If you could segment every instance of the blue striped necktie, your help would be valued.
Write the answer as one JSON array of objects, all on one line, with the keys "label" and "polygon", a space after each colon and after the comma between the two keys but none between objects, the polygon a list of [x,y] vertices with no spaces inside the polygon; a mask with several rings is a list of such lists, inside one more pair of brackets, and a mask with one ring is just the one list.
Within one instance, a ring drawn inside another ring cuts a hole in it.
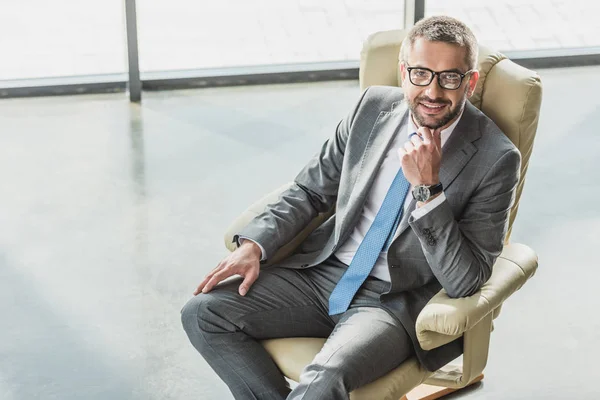
[{"label": "blue striped necktie", "polygon": [[392,183],[380,208],[372,224],[360,245],[348,268],[332,292],[329,299],[329,315],[336,315],[346,311],[356,293],[371,272],[383,248],[389,246],[394,233],[393,228],[397,226],[403,211],[403,207],[410,184],[404,176],[401,167]]}]

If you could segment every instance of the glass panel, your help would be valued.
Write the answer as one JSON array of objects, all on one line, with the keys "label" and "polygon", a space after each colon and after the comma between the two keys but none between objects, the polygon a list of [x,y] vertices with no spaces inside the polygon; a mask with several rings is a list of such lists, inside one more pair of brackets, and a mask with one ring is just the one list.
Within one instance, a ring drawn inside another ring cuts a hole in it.
[{"label": "glass panel", "polygon": [[598,32],[598,17],[600,13],[600,2],[585,0],[497,0],[493,1],[467,0],[426,0],[426,16],[437,15],[449,15],[460,19],[471,27],[481,43],[498,50],[529,50],[600,46],[600,36]]},{"label": "glass panel", "polygon": [[10,80],[122,73],[127,72],[127,61],[124,16],[124,0],[83,1],[79,0],[2,0],[0,7],[0,52],[2,59],[0,66],[0,80]]},{"label": "glass panel", "polygon": [[402,28],[404,19],[404,1],[389,0],[224,0],[209,2],[193,0],[174,0],[167,2],[160,0],[138,0],[140,62],[141,72],[259,65],[358,60],[364,39],[370,34],[382,30]]}]

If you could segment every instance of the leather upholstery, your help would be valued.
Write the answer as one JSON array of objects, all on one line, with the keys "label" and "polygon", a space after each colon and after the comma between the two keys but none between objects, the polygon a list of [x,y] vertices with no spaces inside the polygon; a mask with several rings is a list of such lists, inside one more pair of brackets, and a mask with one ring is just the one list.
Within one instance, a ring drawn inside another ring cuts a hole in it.
[{"label": "leather upholstery", "polygon": [[[481,46],[479,56],[480,81],[470,101],[492,119],[520,150],[522,155],[521,174],[514,205],[511,212],[504,250],[496,262],[492,276],[479,292],[470,297],[455,299],[448,297],[444,290],[433,297],[417,318],[416,328],[419,342],[424,349],[436,348],[464,335],[463,365],[449,365],[433,373],[423,369],[415,358],[411,358],[385,376],[351,393],[352,400],[383,399],[396,400],[421,383],[457,388],[464,387],[482,372],[486,364],[493,319],[499,315],[502,303],[534,274],[538,265],[537,257],[533,250],[522,244],[509,244],[510,233],[515,219],[538,123],[542,91],[540,79],[536,73],[517,65],[501,54]],[[361,53],[360,76],[361,89],[374,85],[401,86],[398,64],[398,59],[402,40],[406,34],[401,29],[376,33],[368,38]],[[264,345],[284,374],[292,379],[297,380],[303,367],[308,364],[320,349],[325,340],[314,338],[288,338],[263,341]],[[289,187],[288,184],[270,193],[251,206],[229,227],[225,236],[225,244],[229,250],[234,251],[233,235],[238,232],[255,216],[261,213],[267,204],[274,202],[282,191]],[[329,215],[321,214],[292,241],[277,252],[270,262],[277,262],[291,253],[309,233],[325,220]]]},{"label": "leather upholstery", "polygon": [[422,348],[428,350],[435,348],[450,342],[470,330],[515,292],[534,274],[538,264],[536,254],[527,246],[520,244],[512,244],[506,246],[495,263],[491,278],[487,281],[476,295],[464,298],[449,298],[443,290],[433,297],[421,312],[417,320],[417,335]]},{"label": "leather upholstery", "polygon": [[[517,213],[519,201],[523,188],[525,175],[527,170],[539,119],[539,110],[541,105],[542,89],[540,78],[536,73],[514,63],[503,55],[484,46],[479,47],[478,69],[480,73],[480,79],[470,102],[492,119],[520,150],[522,158],[521,169],[521,179],[517,188],[516,200],[511,212],[509,229],[504,243],[509,243],[513,223]],[[362,51],[359,75],[361,90],[373,85],[401,86],[402,82],[398,65],[402,41],[408,32],[402,30],[393,30],[375,33],[367,39]]]},{"label": "leather upholstery", "polygon": [[[374,382],[352,392],[350,396],[350,400],[398,400],[402,395],[397,393],[405,393],[423,382],[431,373],[421,367],[417,359],[413,357],[406,361],[396,369]],[[304,366],[308,364],[324,344],[325,339],[317,338],[288,338],[267,340],[263,344],[285,376],[293,380],[298,381],[300,373]]]}]

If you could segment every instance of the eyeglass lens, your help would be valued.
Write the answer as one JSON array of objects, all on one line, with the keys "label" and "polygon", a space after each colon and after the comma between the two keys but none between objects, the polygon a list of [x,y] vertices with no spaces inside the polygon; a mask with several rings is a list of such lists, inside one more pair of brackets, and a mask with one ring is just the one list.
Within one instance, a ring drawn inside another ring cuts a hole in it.
[{"label": "eyeglass lens", "polygon": [[[410,71],[410,75],[411,81],[414,85],[425,86],[429,85],[433,78],[433,73],[430,71],[425,69],[415,68]],[[462,81],[461,75],[455,72],[443,72],[439,74],[439,82],[442,87],[448,89],[455,89],[459,87]]]}]

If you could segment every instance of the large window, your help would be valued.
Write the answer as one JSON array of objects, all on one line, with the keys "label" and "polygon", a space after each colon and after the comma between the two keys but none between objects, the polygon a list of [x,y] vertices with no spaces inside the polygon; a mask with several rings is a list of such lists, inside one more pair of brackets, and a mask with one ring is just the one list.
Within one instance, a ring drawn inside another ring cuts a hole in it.
[{"label": "large window", "polygon": [[[131,100],[138,101],[142,80],[146,89],[166,88],[189,79],[198,85],[242,84],[253,79],[227,81],[224,76],[255,75],[260,82],[282,79],[313,79],[313,71],[319,71],[327,79],[327,74],[356,69],[362,45],[367,36],[378,31],[404,28],[405,20],[430,15],[448,15],[457,17],[473,28],[481,43],[522,60],[541,58],[555,60],[560,64],[568,56],[571,63],[597,63],[600,43],[597,30],[600,1],[582,0],[217,0],[136,0],[137,14],[129,7],[129,32],[134,32],[134,21],[137,25],[137,48],[132,46],[131,73],[128,77],[128,59],[125,23],[125,4],[133,5],[133,0],[0,0],[0,89],[0,98],[17,96],[123,90],[128,80]],[[335,77],[354,75],[343,72]],[[31,78],[50,78],[30,82]]]},{"label": "large window", "polygon": [[355,60],[359,59],[362,43],[369,34],[382,30],[402,28],[404,19],[404,1],[400,0],[222,0],[216,1],[180,0],[140,0],[138,4],[140,55],[140,68],[141,72],[233,67],[259,65],[286,64]]},{"label": "large window", "polygon": [[482,43],[496,49],[505,51],[509,50],[518,51],[600,46],[600,36],[598,32],[598,17],[600,13],[600,2],[587,0],[497,0],[491,1],[469,0],[426,0],[426,16],[437,15],[449,15],[460,19],[469,25]]},{"label": "large window", "polygon": [[124,0],[85,1],[79,0],[1,0],[0,5],[0,53],[2,57],[0,64],[0,81],[36,78],[44,78],[122,73],[127,71],[127,59],[124,23]]}]

